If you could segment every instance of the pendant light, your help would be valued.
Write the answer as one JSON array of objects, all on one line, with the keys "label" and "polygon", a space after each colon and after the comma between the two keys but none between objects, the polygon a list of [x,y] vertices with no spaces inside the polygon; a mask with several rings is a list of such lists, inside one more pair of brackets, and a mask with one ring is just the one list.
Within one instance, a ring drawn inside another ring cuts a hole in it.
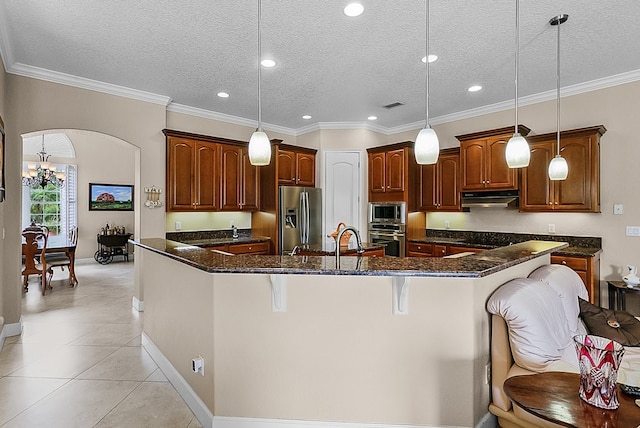
[{"label": "pendant light", "polygon": [[429,61],[429,0],[426,0],[426,66],[425,89],[425,128],[422,129],[417,136],[414,149],[417,164],[434,164],[437,162],[440,150],[438,137],[434,130],[429,125],[429,69],[430,71]]},{"label": "pendant light", "polygon": [[261,17],[261,0],[258,0],[258,15],[257,56],[258,78],[257,92],[258,104],[258,126],[256,130],[251,136],[248,147],[248,151],[250,163],[255,166],[264,166],[270,164],[271,154],[271,146],[269,138],[262,129],[261,104],[261,33],[260,29]]},{"label": "pendant light", "polygon": [[557,82],[557,147],[556,156],[551,161],[548,168],[549,180],[565,180],[568,175],[568,165],[566,161],[560,154],[560,25],[568,20],[568,14],[562,14],[552,18],[549,22],[552,25],[557,26],[557,74],[556,72]]},{"label": "pendant light", "polygon": [[507,144],[505,151],[505,156],[507,164],[509,168],[521,168],[529,166],[530,156],[530,149],[528,144],[524,137],[518,132],[518,83],[519,61],[519,2],[516,0],[516,34],[515,65],[515,127],[514,134]]}]

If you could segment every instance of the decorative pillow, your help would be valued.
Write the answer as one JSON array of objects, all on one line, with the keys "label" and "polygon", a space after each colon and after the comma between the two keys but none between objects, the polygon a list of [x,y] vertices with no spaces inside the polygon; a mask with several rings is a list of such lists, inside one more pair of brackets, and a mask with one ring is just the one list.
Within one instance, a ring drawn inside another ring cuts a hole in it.
[{"label": "decorative pillow", "polygon": [[631,314],[625,311],[602,308],[582,299],[579,299],[580,309],[580,315],[584,322],[590,335],[591,334],[607,338],[615,341],[625,346],[640,346],[640,321]]},{"label": "decorative pillow", "polygon": [[560,297],[569,325],[572,336],[578,335],[582,335],[587,333],[579,318],[580,310],[578,298],[588,300],[588,294],[583,282],[579,275],[572,269],[566,266],[558,264],[552,264],[543,266],[533,271],[529,276],[529,278],[541,281],[543,285],[547,285],[556,291]]},{"label": "decorative pillow", "polygon": [[568,345],[572,344],[572,335],[569,330],[568,323],[561,301],[557,293],[550,287],[541,286],[539,281],[527,278],[517,278],[504,284],[493,293],[487,304],[487,309],[490,313],[499,315],[503,317],[508,327],[511,349],[514,360],[520,367],[533,371],[540,372],[545,371],[546,367],[553,362],[560,360]]}]

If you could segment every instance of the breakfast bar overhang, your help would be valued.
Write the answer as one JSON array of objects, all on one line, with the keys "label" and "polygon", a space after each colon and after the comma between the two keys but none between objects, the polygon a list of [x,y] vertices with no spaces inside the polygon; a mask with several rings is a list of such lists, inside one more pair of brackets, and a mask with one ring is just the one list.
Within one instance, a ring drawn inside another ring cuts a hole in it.
[{"label": "breakfast bar overhang", "polygon": [[[502,283],[526,275],[550,261],[550,253],[567,245],[559,242],[531,241],[457,258],[375,258],[343,257],[338,267],[334,257],[272,256],[227,256],[164,239],[144,239],[136,242],[136,276],[144,289],[144,322],[143,345],[205,426],[305,427],[312,422],[321,426],[380,426],[481,426],[488,417],[489,394],[489,316],[485,308],[487,298]],[[192,371],[192,359],[200,357],[204,360],[204,374]]]}]

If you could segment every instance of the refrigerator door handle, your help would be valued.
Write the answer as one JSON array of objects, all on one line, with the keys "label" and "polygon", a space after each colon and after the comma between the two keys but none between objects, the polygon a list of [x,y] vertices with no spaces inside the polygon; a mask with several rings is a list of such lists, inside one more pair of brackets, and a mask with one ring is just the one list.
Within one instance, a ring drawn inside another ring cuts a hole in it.
[{"label": "refrigerator door handle", "polygon": [[300,243],[305,245],[305,221],[306,217],[304,213],[305,213],[305,193],[301,191],[300,195],[299,206],[299,214],[300,218],[299,221],[299,225]]},{"label": "refrigerator door handle", "polygon": [[309,230],[310,226],[309,207],[309,196],[308,192],[304,191],[301,193],[303,200],[303,210],[301,215],[304,220],[303,231],[303,235],[302,244],[309,244]]}]

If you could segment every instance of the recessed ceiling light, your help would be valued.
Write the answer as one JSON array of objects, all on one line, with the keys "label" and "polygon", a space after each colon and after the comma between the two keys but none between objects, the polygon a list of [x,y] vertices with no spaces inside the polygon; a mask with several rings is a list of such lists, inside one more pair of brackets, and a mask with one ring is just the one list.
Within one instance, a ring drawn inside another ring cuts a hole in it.
[{"label": "recessed ceiling light", "polygon": [[312,118],[312,116],[308,115],[303,115],[302,118],[306,120],[308,120]]},{"label": "recessed ceiling light", "polygon": [[[438,56],[436,55],[430,54],[429,57],[429,63],[431,63],[435,62],[438,58]],[[422,57],[422,62],[425,63],[426,63],[426,56],[424,57]]]},{"label": "recessed ceiling light", "polygon": [[264,67],[269,68],[275,67],[276,63],[274,60],[270,59],[265,59],[261,61],[261,65]]},{"label": "recessed ceiling light", "polygon": [[373,116],[369,116],[367,119],[371,121],[377,120],[377,116],[371,115]]},{"label": "recessed ceiling light", "polygon": [[359,3],[349,3],[344,9],[344,14],[350,17],[356,17],[362,14],[364,10],[364,7]]},{"label": "recessed ceiling light", "polygon": [[229,94],[225,92],[220,92],[216,94],[218,95],[217,96],[221,98],[228,98],[229,96]]},{"label": "recessed ceiling light", "polygon": [[476,92],[482,90],[482,86],[478,85],[472,85],[474,86],[470,86],[468,89],[469,92]]}]

